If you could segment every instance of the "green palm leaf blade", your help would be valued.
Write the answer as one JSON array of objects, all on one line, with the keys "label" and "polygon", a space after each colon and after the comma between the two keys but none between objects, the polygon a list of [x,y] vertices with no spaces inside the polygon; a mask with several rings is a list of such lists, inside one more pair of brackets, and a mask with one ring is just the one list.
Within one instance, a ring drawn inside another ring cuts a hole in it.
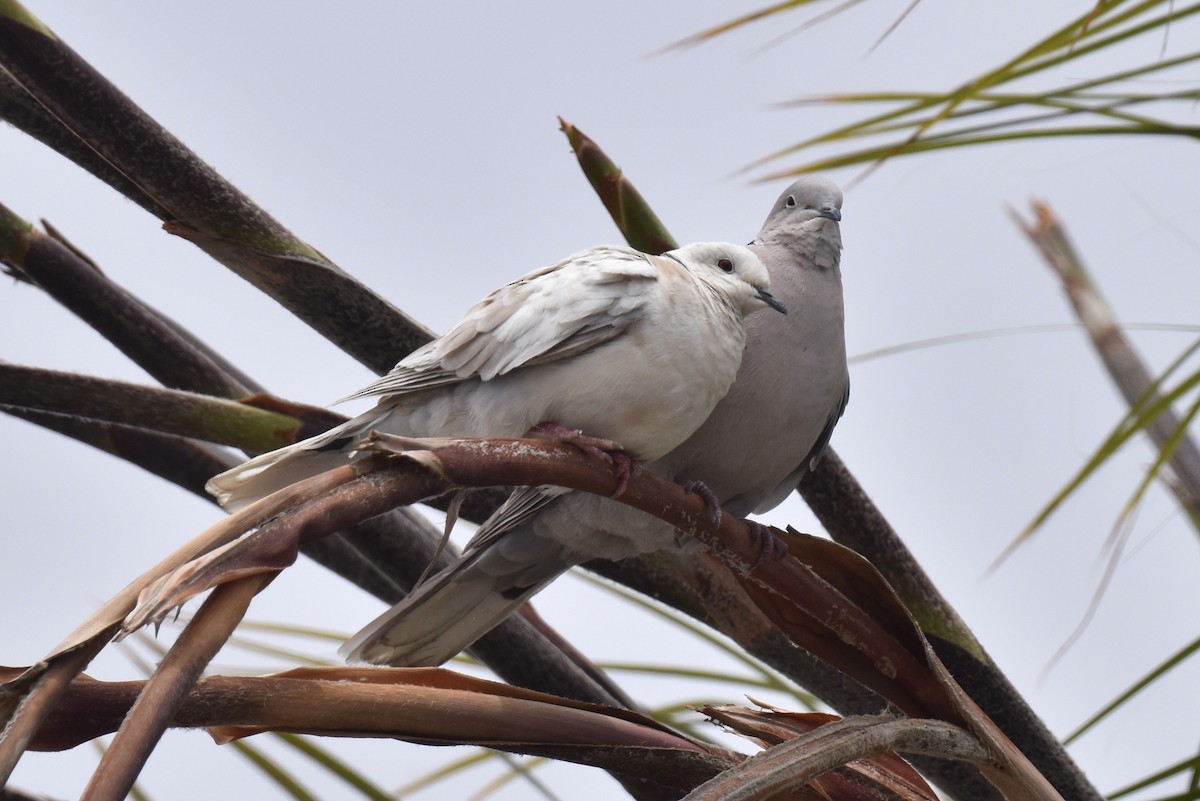
[{"label": "green palm leaf blade", "polygon": [[[1038,138],[1144,133],[1199,138],[1200,128],[1163,119],[1138,118],[1117,113],[1120,108],[1133,103],[1164,101],[1189,110],[1197,92],[1193,90],[1144,94],[1115,91],[1107,97],[1080,97],[1087,88],[1116,87],[1123,81],[1183,65],[1200,58],[1200,51],[1169,59],[1156,59],[1101,77],[1049,89],[1040,93],[996,93],[996,87],[1047,73],[1057,67],[1109,49],[1143,35],[1167,30],[1170,25],[1200,12],[1200,2],[1181,7],[1166,0],[1112,0],[1100,2],[1002,64],[946,92],[885,92],[822,96],[797,102],[837,104],[886,103],[889,109],[774,152],[748,165],[753,169],[821,144],[843,144],[852,139],[898,133],[899,139],[806,162],[762,176],[767,180],[847,166],[881,163],[895,157],[941,149]],[[1019,106],[1060,108],[1072,113],[1122,119],[1127,126],[1081,125],[1069,128],[1053,127],[1058,115],[1027,118],[1017,123],[1002,117],[1002,113]],[[689,44],[701,42],[766,16],[795,8],[798,3],[781,3],[708,30],[684,41]],[[986,121],[968,133],[961,131],[941,134],[933,146],[926,145],[931,130],[968,115],[984,115]],[[1020,123],[1029,129],[1008,135],[999,132]]]},{"label": "green palm leaf blade", "polygon": [[[203,395],[49,370],[0,363],[0,406],[68,416],[223,444],[254,452],[268,451],[296,441],[307,430],[317,431],[339,417],[321,409],[291,406],[293,413],[284,413],[290,405],[275,401],[276,410]],[[266,397],[257,400],[263,406],[272,405]]]},{"label": "green palm leaf blade", "polygon": [[583,171],[621,232],[631,246],[644,252],[657,254],[676,248],[677,243],[640,193],[596,143],[573,125],[559,117],[562,130],[567,137]]},{"label": "green palm leaf blade", "polygon": [[1144,689],[1150,686],[1159,678],[1200,650],[1200,637],[1166,659],[1116,698],[1081,724],[1063,739],[1064,744],[1069,745],[1110,715]]}]

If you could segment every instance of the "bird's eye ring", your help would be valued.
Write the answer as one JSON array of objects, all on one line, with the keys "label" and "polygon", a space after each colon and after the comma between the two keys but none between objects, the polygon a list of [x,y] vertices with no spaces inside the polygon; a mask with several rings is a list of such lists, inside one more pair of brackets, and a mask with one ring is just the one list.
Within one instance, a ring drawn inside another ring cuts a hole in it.
[{"label": "bird's eye ring", "polygon": [[726,273],[733,273],[734,268],[733,262],[727,258],[722,258],[717,262],[717,266]]},{"label": "bird's eye ring", "polygon": [[794,195],[789,195],[785,202],[785,206],[789,208],[793,208],[798,204]]}]

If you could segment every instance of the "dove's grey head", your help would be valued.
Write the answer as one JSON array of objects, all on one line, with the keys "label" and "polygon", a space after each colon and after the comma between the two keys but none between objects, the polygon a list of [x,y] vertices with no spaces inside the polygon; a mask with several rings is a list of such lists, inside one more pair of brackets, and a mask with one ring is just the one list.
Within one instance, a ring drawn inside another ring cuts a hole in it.
[{"label": "dove's grey head", "polygon": [[810,261],[818,267],[827,268],[837,264],[842,246],[840,230],[842,191],[832,181],[818,176],[802,176],[785,189],[776,201],[759,232],[751,244],[783,247],[796,256]]},{"label": "dove's grey head", "polygon": [[785,314],[788,309],[769,292],[770,279],[768,271],[759,258],[746,247],[725,242],[699,242],[662,254],[683,264],[697,279],[730,299],[734,307],[744,315],[768,307]]}]

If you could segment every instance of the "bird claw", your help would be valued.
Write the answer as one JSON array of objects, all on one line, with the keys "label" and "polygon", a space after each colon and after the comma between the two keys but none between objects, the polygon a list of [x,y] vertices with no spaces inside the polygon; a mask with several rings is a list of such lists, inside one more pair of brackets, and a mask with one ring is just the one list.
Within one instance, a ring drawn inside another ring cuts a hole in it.
[{"label": "bird claw", "polygon": [[640,470],[640,465],[622,451],[613,451],[608,454],[613,461],[616,468],[617,478],[617,486],[611,497],[615,499],[623,495],[628,488],[630,478]]},{"label": "bird claw", "polygon": [[688,481],[684,486],[685,491],[699,495],[704,500],[710,511],[712,521],[715,526],[719,526],[722,518],[722,509],[719,500],[708,486],[701,481]]},{"label": "bird claw", "polygon": [[615,468],[617,483],[616,489],[611,498],[617,498],[627,490],[630,478],[637,472],[639,465],[626,454],[620,443],[609,439],[590,436],[577,429],[571,429],[554,422],[541,422],[529,430],[536,435],[555,439],[572,445],[589,454],[609,461]]},{"label": "bird claw", "polygon": [[751,568],[752,573],[757,572],[768,562],[774,559],[782,559],[787,555],[788,549],[787,544],[775,534],[771,528],[760,523],[747,520],[746,523],[750,531],[750,540],[752,544],[760,545],[760,554]]},{"label": "bird claw", "polygon": [[529,432],[543,437],[556,439],[564,441],[594,455],[601,455],[611,459],[614,452],[623,452],[623,448],[618,442],[609,439],[590,436],[577,429],[572,429],[554,422],[541,422],[531,428]]}]

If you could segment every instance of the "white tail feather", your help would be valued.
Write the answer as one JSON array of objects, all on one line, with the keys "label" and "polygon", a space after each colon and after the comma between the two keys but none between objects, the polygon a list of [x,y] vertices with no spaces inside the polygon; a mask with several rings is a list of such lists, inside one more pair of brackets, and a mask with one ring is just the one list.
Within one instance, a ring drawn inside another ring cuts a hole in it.
[{"label": "white tail feather", "polygon": [[351,448],[345,447],[324,449],[338,440],[360,436],[379,422],[378,418],[363,419],[355,418],[307,440],[260,455],[214,477],[207,482],[206,489],[226,511],[233,513],[264,497],[299,481],[337,467],[347,462]]}]

